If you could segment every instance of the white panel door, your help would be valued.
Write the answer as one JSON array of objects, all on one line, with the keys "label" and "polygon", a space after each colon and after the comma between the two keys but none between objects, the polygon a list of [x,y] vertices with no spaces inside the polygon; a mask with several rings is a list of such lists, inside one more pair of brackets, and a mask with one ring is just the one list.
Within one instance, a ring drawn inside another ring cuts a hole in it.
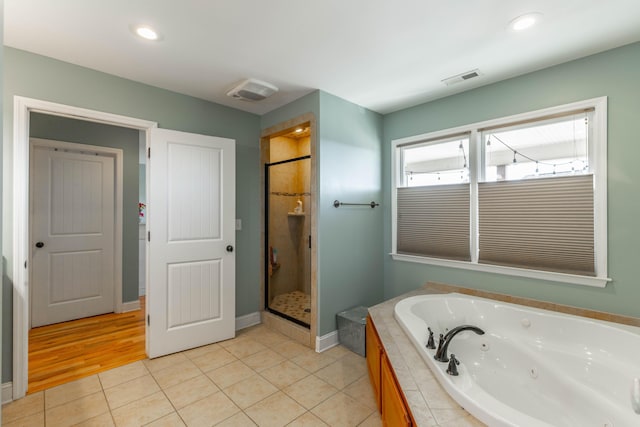
[{"label": "white panel door", "polygon": [[155,357],[231,338],[235,335],[235,221],[235,140],[192,134],[162,129],[152,129],[151,134],[151,155],[147,165],[149,175],[147,229],[150,234],[148,257],[149,262],[147,300],[149,318],[147,352],[149,357]]},{"label": "white panel door", "polygon": [[114,311],[114,252],[115,202],[114,198],[115,172],[114,158],[100,155],[75,153],[37,145],[32,149],[31,178],[31,222],[32,274],[31,317],[32,327],[61,322],[106,313]]}]

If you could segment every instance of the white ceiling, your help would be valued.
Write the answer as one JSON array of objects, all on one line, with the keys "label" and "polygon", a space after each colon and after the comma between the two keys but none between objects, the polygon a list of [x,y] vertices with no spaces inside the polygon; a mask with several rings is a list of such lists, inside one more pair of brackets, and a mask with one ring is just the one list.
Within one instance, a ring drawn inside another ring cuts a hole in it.
[{"label": "white ceiling", "polygon": [[[264,114],[316,89],[320,89],[380,113],[386,113],[570,60],[640,40],[640,0],[282,0],[5,0],[5,44],[14,47],[258,114]],[[281,91],[266,100],[252,103],[227,97],[225,93],[241,80],[252,77],[277,85]],[[514,18],[528,12],[542,12],[542,22],[524,33],[510,31],[507,24]],[[129,26],[140,23],[151,24],[163,35],[162,42],[150,42],[134,37]],[[441,80],[477,68],[484,74],[480,77],[447,88]]]}]

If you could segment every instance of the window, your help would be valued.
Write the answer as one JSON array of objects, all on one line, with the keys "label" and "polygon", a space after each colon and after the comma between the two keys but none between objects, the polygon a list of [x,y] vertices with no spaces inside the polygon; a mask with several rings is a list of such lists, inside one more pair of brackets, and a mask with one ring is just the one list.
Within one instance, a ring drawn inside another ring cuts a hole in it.
[{"label": "window", "polygon": [[606,246],[606,97],[394,141],[393,226],[393,259],[419,262],[603,287],[607,283]]}]

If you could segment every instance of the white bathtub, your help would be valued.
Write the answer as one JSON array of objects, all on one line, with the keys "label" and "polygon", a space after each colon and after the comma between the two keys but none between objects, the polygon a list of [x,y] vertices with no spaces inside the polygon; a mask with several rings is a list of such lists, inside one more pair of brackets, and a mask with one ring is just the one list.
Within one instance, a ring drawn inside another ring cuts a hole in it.
[{"label": "white bathtub", "polygon": [[[631,391],[635,378],[640,378],[640,329],[491,300],[452,293],[410,297],[400,301],[395,307],[395,317],[416,347],[440,383],[458,403],[477,418],[490,426],[517,426],[640,427],[640,414],[633,412],[632,397],[638,402],[638,382],[635,383],[636,396]],[[455,336],[449,345],[448,354],[454,353],[461,363],[458,367],[459,377],[446,374],[447,364],[434,360],[435,350],[426,349],[428,325],[433,331],[437,346],[438,334],[465,324],[476,326],[484,330],[484,336],[466,330]]]}]

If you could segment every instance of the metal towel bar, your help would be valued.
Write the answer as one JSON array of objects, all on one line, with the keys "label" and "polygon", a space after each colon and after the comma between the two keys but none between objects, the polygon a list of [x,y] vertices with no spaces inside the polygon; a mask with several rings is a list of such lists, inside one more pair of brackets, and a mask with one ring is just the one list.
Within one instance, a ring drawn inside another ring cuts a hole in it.
[{"label": "metal towel bar", "polygon": [[337,208],[341,206],[368,206],[372,208],[374,208],[380,204],[373,201],[369,203],[350,203],[340,202],[339,200],[335,200],[333,203],[333,207]]}]

